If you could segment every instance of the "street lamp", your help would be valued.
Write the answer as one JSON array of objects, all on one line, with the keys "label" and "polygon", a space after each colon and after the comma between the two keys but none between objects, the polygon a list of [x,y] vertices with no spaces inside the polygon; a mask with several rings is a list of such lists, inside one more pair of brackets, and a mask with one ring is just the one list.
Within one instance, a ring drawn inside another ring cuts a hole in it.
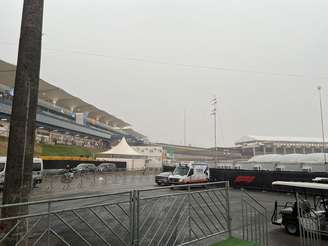
[{"label": "street lamp", "polygon": [[212,107],[211,115],[213,116],[214,122],[214,152],[215,164],[217,164],[217,130],[216,125],[217,125],[216,121],[217,115],[217,101],[216,94],[211,101],[211,104],[213,108]]},{"label": "street lamp", "polygon": [[320,111],[321,119],[322,136],[322,152],[324,156],[324,163],[327,164],[325,149],[325,138],[324,125],[323,114],[322,97],[321,93],[322,87],[320,86],[317,87],[319,94]]}]

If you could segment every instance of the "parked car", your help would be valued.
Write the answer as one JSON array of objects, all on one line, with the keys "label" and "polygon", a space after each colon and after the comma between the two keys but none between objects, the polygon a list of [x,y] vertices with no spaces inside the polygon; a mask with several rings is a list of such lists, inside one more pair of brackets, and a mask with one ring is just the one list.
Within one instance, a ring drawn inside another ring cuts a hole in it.
[{"label": "parked car", "polygon": [[159,185],[169,185],[169,181],[168,178],[171,174],[172,176],[172,172],[163,172],[155,176],[155,182]]},{"label": "parked car", "polygon": [[[42,159],[38,158],[33,158],[32,171],[32,187],[36,187],[36,185],[42,183],[43,177],[43,163]],[[2,190],[4,186],[5,173],[6,169],[7,157],[0,157],[0,190]]]},{"label": "parked car", "polygon": [[97,171],[102,172],[109,172],[116,171],[117,169],[116,164],[114,163],[104,163],[100,164],[97,168]]},{"label": "parked car", "polygon": [[94,172],[98,169],[97,168],[94,164],[90,163],[82,163],[78,164],[75,168],[73,168],[74,173],[75,172],[85,173],[90,172]]}]

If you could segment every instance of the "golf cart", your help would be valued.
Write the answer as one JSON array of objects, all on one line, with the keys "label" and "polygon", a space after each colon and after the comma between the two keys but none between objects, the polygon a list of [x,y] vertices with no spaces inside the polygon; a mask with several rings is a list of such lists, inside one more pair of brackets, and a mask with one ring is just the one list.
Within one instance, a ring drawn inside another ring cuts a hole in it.
[{"label": "golf cart", "polygon": [[[272,224],[286,227],[285,228],[287,233],[293,235],[298,235],[301,227],[304,230],[319,230],[320,233],[328,235],[328,200],[325,198],[328,194],[328,184],[305,182],[293,182],[275,181],[271,185],[281,187],[283,190],[293,192],[295,195],[295,202],[286,202],[282,205],[275,201],[274,211],[271,220]],[[308,228],[310,224],[312,228]],[[312,229],[314,228],[320,228],[318,229]]]},{"label": "golf cart", "polygon": [[324,177],[317,177],[311,180],[314,182],[319,183],[321,183],[328,184],[328,178]]}]

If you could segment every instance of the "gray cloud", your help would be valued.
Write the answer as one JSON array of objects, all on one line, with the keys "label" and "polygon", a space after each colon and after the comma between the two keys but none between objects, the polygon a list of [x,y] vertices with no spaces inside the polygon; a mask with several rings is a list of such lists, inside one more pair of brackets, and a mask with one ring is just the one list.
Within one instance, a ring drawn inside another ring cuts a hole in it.
[{"label": "gray cloud", "polygon": [[[219,1],[164,0],[83,1],[72,0],[68,1],[45,1],[45,8],[42,65],[42,77],[47,80],[133,124],[135,128],[156,141],[178,143],[183,143],[183,110],[187,109],[188,141],[191,145],[210,146],[213,142],[213,127],[210,115],[209,101],[214,93],[219,99],[219,111],[224,138],[219,134],[219,143],[230,145],[241,136],[246,134],[296,136],[320,136],[320,121],[316,86],[321,83],[327,90],[327,20],[326,13],[328,2],[323,0],[287,0]],[[17,0],[4,0],[0,9],[0,58],[12,62],[16,62],[18,40],[22,2]],[[325,89],[325,105],[328,94]]]}]

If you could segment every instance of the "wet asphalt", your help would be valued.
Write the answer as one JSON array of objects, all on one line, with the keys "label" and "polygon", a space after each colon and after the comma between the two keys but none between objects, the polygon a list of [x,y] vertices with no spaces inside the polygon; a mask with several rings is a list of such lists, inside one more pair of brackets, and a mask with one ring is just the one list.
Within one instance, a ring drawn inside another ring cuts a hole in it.
[{"label": "wet asphalt", "polygon": [[[61,182],[60,177],[49,177],[45,178],[43,183],[33,190],[32,195],[32,200],[62,199],[80,196],[99,195],[105,195],[100,197],[89,199],[82,199],[65,202],[54,203],[53,208],[58,210],[71,208],[93,204],[98,204],[106,202],[109,200],[123,200],[128,201],[129,197],[129,193],[124,193],[132,190],[141,189],[150,189],[158,187],[154,182],[154,174],[132,173],[104,174],[80,178],[76,178],[71,184],[65,184]],[[286,233],[283,227],[270,224],[271,216],[273,212],[275,199],[281,202],[294,201],[294,197],[292,194],[255,191],[248,192],[262,205],[267,209],[269,240],[269,245],[274,246],[281,246],[300,245],[298,236],[291,236]],[[242,232],[241,228],[242,220],[242,210],[241,203],[242,191],[231,188],[229,193],[230,201],[230,207],[232,219],[233,236],[242,237]],[[36,204],[31,207],[31,211],[36,212],[45,212],[47,208],[46,204]],[[177,192],[176,190],[165,189],[163,190],[149,192],[149,194],[156,195],[167,194]],[[103,194],[118,193],[123,191],[124,195],[109,196]],[[206,242],[194,244],[197,245],[206,245],[212,241],[208,240]],[[328,245],[328,240],[323,240],[321,245]]]}]

